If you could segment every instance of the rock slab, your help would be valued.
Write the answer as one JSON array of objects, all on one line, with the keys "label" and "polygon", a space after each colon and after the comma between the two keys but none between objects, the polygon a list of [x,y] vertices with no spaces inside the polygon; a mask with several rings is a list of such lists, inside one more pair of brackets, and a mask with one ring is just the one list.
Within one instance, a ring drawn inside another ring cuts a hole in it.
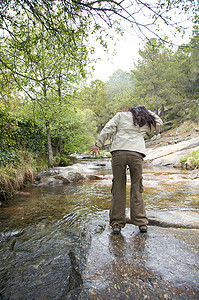
[{"label": "rock slab", "polygon": [[149,211],[148,210],[147,215],[149,219],[149,224],[151,225],[155,225],[163,227],[185,228],[194,229],[199,229],[199,212],[197,211],[184,211],[180,210],[176,211],[174,210],[168,211],[170,210],[166,210],[164,211]]},{"label": "rock slab", "polygon": [[171,166],[177,164],[179,164],[181,159],[190,153],[199,149],[199,136],[189,140],[180,142],[176,144],[164,146],[157,147],[152,149],[150,148],[147,149],[147,154],[145,160],[146,163],[151,163],[155,166],[159,165],[166,166]]},{"label": "rock slab", "polygon": [[[159,211],[154,210],[152,211],[147,211],[147,218],[148,216],[149,225],[153,225],[163,227],[183,228],[192,229],[199,229],[199,211],[194,211],[186,210],[188,211],[180,210],[157,210]],[[130,219],[128,217],[126,220],[127,224],[131,224],[132,223]]]}]

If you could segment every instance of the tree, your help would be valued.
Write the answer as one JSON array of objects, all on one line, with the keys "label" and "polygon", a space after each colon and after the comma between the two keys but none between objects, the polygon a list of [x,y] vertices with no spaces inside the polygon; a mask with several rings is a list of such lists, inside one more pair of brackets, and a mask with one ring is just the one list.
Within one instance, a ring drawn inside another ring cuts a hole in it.
[{"label": "tree", "polygon": [[[5,42],[2,50],[5,55],[9,52],[8,59],[14,72],[10,71],[19,87],[27,97],[27,107],[32,110],[37,120],[45,126],[46,132],[49,160],[50,165],[53,165],[53,151],[51,137],[51,130],[59,130],[59,141],[62,153],[63,151],[63,143],[61,135],[63,120],[69,110],[71,96],[77,86],[78,81],[85,76],[85,67],[87,64],[87,59],[88,53],[84,43],[86,42],[87,34],[82,26],[81,30],[78,29],[68,28],[62,32],[62,37],[65,41],[66,45],[63,47],[62,43],[55,36],[51,36],[49,32],[44,30],[46,29],[39,24],[30,23],[25,15],[22,21],[18,23],[18,27],[14,28],[14,34],[16,38],[23,38],[26,42],[25,48],[14,39],[8,37]],[[15,76],[20,71],[24,76]],[[60,18],[60,28],[62,25],[62,21]],[[31,100],[32,106],[28,105]],[[13,63],[13,57],[16,58]]]},{"label": "tree", "polygon": [[94,80],[96,81],[92,81],[89,87],[85,87],[81,92],[80,96],[81,100],[81,107],[85,109],[91,109],[94,114],[94,118],[96,122],[97,128],[97,132],[100,132],[106,123],[109,119],[111,110],[111,104],[108,100],[106,93],[106,86],[104,82],[100,80]]},{"label": "tree", "polygon": [[199,93],[199,26],[194,26],[193,31],[192,37],[189,44],[191,56],[191,63],[192,61],[191,68],[191,73],[193,88],[192,90],[194,95],[194,93]]},{"label": "tree", "polygon": [[[140,0],[124,0],[120,1],[112,0],[61,0],[53,1],[55,0],[2,0],[0,7],[0,20],[1,38],[11,37],[25,49],[28,56],[28,50],[29,39],[24,40],[23,36],[19,37],[14,36],[13,28],[19,27],[19,20],[24,12],[28,21],[28,24],[35,23],[40,25],[60,42],[63,46],[66,46],[62,33],[72,26],[75,29],[81,30],[83,24],[87,27],[87,31],[93,32],[99,32],[98,36],[103,44],[103,25],[113,28],[117,30],[121,30],[122,26],[120,26],[119,20],[123,20],[130,23],[136,32],[145,37],[153,33],[156,37],[160,37],[159,33],[155,29],[155,23],[160,29],[162,24],[179,31],[185,29],[181,24],[179,16],[180,12],[184,14],[186,20],[190,19],[194,23],[198,24],[198,6],[196,1],[192,0],[184,2],[183,0],[158,0],[155,4],[149,0],[144,2]],[[10,65],[7,61],[4,56],[0,56],[0,62],[2,66],[20,76],[24,76],[22,72],[15,70],[14,65]],[[174,10],[177,16],[175,19],[175,14],[171,15]],[[62,20],[62,25],[60,25],[60,17]],[[72,38],[75,40],[75,34]]]},{"label": "tree", "polygon": [[111,75],[109,79],[106,83],[106,88],[107,98],[110,103],[111,103],[110,108],[111,106],[111,114],[113,115],[124,108],[133,106],[135,101],[134,98],[134,92],[135,84],[133,76],[128,72],[120,70],[117,70]]},{"label": "tree", "polygon": [[176,91],[172,89],[172,78],[168,78],[169,63],[172,52],[164,46],[162,42],[156,39],[151,39],[144,44],[144,49],[139,51],[140,56],[141,58],[138,62],[133,73],[134,74],[136,83],[135,88],[135,98],[139,100],[141,104],[145,104],[152,108],[156,110],[157,114],[160,107],[170,103],[173,99],[173,93]]}]

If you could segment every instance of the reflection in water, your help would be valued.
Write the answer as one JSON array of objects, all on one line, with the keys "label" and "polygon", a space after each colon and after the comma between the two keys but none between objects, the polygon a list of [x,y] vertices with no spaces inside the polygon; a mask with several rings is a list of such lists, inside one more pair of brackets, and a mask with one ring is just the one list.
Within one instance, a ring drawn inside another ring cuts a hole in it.
[{"label": "reflection in water", "polygon": [[133,234],[131,238],[126,240],[125,236],[121,233],[120,235],[115,235],[111,233],[109,237],[109,246],[108,248],[111,254],[113,254],[115,258],[115,261],[120,265],[124,263],[127,264],[127,263],[131,265],[143,265],[146,259],[147,253],[145,250],[145,246],[147,238],[147,233],[142,235],[139,231],[137,234]]},{"label": "reflection in water", "polygon": [[126,246],[126,241],[123,235],[122,234],[116,235],[115,235],[111,233],[109,237],[109,246],[108,248],[111,253],[112,254],[113,254],[117,262],[118,261],[123,262],[125,254]]}]

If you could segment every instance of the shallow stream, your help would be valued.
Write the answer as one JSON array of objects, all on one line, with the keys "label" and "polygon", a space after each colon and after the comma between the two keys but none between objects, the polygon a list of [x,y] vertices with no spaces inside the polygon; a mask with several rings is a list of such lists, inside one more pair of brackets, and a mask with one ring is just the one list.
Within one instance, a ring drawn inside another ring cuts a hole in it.
[{"label": "shallow stream", "polygon": [[[110,192],[112,179],[110,159],[104,161],[96,160],[88,161],[84,160],[78,163],[76,167],[101,176],[102,180],[79,182],[66,185],[53,185],[34,187],[27,187],[22,190],[23,194],[17,195],[11,200],[3,203],[0,209],[0,282],[1,286],[0,299],[69,299],[70,292],[81,285],[82,281],[81,274],[85,266],[90,243],[88,236],[88,231],[100,232],[108,223],[108,214],[111,198]],[[143,178],[144,190],[144,197],[147,210],[166,209],[199,210],[199,171],[186,171],[169,168],[144,168]],[[128,191],[130,187],[130,179],[128,174]],[[93,221],[96,226],[90,225]]]}]

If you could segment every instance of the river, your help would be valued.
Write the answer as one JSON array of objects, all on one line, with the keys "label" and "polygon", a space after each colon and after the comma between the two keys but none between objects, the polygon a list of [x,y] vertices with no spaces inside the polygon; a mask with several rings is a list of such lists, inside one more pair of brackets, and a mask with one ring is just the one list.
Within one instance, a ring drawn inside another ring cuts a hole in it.
[{"label": "river", "polygon": [[[81,160],[76,166],[101,176],[102,180],[80,182],[63,185],[33,186],[27,187],[22,190],[23,194],[17,195],[11,200],[3,203],[0,208],[0,256],[1,262],[0,267],[1,299],[78,299],[83,283],[82,274],[86,267],[91,241],[91,232],[100,233],[108,226],[108,214],[111,198],[110,191],[112,179],[110,159],[103,160]],[[143,173],[144,195],[147,210],[160,209],[166,209],[199,210],[199,173],[195,171],[178,170],[171,168],[145,168]],[[128,180],[127,191],[130,187],[130,179],[128,174]],[[129,204],[127,197],[127,215]],[[75,294],[70,291],[76,290]]]}]

